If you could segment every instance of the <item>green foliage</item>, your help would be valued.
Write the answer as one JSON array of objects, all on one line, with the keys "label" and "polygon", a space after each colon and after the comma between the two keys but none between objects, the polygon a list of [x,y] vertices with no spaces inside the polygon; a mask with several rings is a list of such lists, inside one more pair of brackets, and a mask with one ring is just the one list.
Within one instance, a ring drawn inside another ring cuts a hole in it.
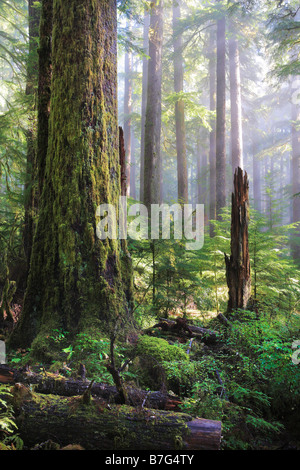
[{"label": "green foliage", "polygon": [[0,450],[21,450],[23,446],[23,442],[22,441],[16,432],[17,428],[14,417],[14,412],[11,404],[10,403],[11,394],[6,386],[0,384]]},{"label": "green foliage", "polygon": [[205,418],[221,420],[224,438],[223,445],[225,449],[252,449],[258,447],[262,441],[266,443],[272,441],[276,435],[282,431],[283,425],[279,421],[283,415],[287,416],[295,414],[294,419],[297,420],[296,411],[299,407],[300,396],[299,392],[300,374],[299,366],[293,364],[291,344],[298,334],[300,325],[298,316],[287,319],[285,315],[279,316],[270,321],[269,314],[261,312],[259,318],[251,312],[243,311],[243,318],[240,313],[237,317],[232,319],[232,329],[222,327],[220,332],[221,336],[221,345],[208,355],[191,355],[191,365],[195,361],[193,385],[185,396],[183,410],[196,416],[200,416]]}]

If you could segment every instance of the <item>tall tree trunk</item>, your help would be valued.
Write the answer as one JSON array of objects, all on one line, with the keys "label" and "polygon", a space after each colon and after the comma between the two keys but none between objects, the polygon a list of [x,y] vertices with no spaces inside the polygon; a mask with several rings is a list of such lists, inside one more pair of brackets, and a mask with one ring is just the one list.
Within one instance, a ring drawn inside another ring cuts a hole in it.
[{"label": "tall tree trunk", "polygon": [[[140,201],[143,202],[144,200],[144,164],[145,142],[145,121],[146,117],[147,97],[148,73],[148,57],[143,57],[142,96],[141,119],[141,143],[140,166]],[[149,52],[149,36],[150,16],[148,12],[145,7],[144,22],[143,49],[146,56]]]},{"label": "tall tree trunk", "polygon": [[[127,189],[127,196],[130,197],[130,184],[131,180],[130,176],[131,172],[131,131],[132,127],[131,123],[132,103],[132,55],[131,51],[126,51],[125,56],[125,80],[124,103],[124,137],[126,157],[126,167]],[[130,23],[129,28],[130,30]]]},{"label": "tall tree trunk", "polygon": [[238,168],[235,173],[234,178],[234,192],[232,196],[231,235],[231,254],[230,258],[225,254],[227,284],[229,289],[228,312],[237,309],[243,309],[247,308],[251,293],[250,259],[248,241],[249,209],[249,185],[247,173]]},{"label": "tall tree trunk", "polygon": [[225,32],[226,26],[225,17],[218,20],[217,25],[217,83],[216,106],[216,214],[218,221],[220,218],[220,210],[225,207],[226,203],[226,143],[225,139],[226,123],[226,85],[225,62],[226,53],[225,42]]},{"label": "tall tree trunk", "polygon": [[145,143],[144,166],[144,203],[148,208],[152,204],[160,204],[161,168],[160,141],[161,137],[161,94],[162,72],[162,52],[163,30],[163,0],[159,0],[156,4],[152,3],[149,34],[149,51],[148,76],[147,99],[147,104],[145,126]]},{"label": "tall tree trunk", "polygon": [[231,110],[231,138],[232,160],[232,174],[234,175],[236,168],[243,168],[243,147],[242,124],[241,92],[240,69],[238,42],[235,36],[234,36],[229,39],[229,52],[230,74],[230,88]]},{"label": "tall tree trunk", "polygon": [[260,212],[262,211],[261,202],[262,191],[261,188],[261,163],[258,159],[256,155],[255,137],[254,135],[252,140],[253,158],[253,189],[254,205],[254,209]]},{"label": "tall tree trunk", "polygon": [[[209,155],[210,173],[209,177],[210,185],[210,202],[209,219],[212,221],[216,219],[216,121],[214,117],[211,123],[211,129],[209,139]],[[215,29],[210,32],[210,45],[209,68],[209,75],[210,97],[210,111],[216,111],[216,71],[215,48],[215,38],[216,34]],[[214,234],[213,224],[210,224],[210,234],[211,238]]]},{"label": "tall tree trunk", "polygon": [[117,109],[117,33],[116,0],[100,0],[96,3],[92,0],[55,0],[53,9],[52,86],[48,149],[40,211],[32,253],[30,271],[22,316],[10,340],[11,345],[32,345],[32,353],[47,361],[47,334],[59,326],[73,334],[90,327],[110,330],[117,323],[127,320],[131,307],[131,265],[127,253],[121,256],[119,241],[112,239],[100,240],[97,234],[97,227],[100,217],[96,216],[97,207],[103,203],[110,203],[117,209],[120,191],[119,139]]},{"label": "tall tree trunk", "polygon": [[197,185],[197,198],[196,202],[199,204],[204,204],[204,197],[202,171],[203,173],[203,162],[202,149],[200,137],[198,137],[197,142],[197,156],[196,154],[197,162],[197,179],[196,177]]},{"label": "tall tree trunk", "polygon": [[27,262],[27,267],[29,268],[34,232],[35,220],[37,212],[37,193],[38,189],[37,178],[36,150],[37,128],[37,94],[38,76],[37,72],[38,68],[38,57],[37,48],[39,33],[39,28],[40,14],[39,10],[35,5],[34,0],[28,0],[29,47],[27,70],[26,94],[30,99],[29,124],[27,131],[27,155],[25,191],[25,214],[24,231],[23,235],[24,239],[24,249]]},{"label": "tall tree trunk", "polygon": [[[292,103],[292,176],[293,216],[292,223],[300,223],[300,126],[300,108],[299,104]],[[292,251],[294,259],[300,264],[300,229],[298,225],[296,236],[292,244]]]},{"label": "tall tree trunk", "polygon": [[[184,106],[184,102],[182,99],[178,99],[175,104],[176,141],[177,157],[177,171],[178,193],[178,201],[182,204],[188,204],[188,181],[187,166],[186,143],[185,117]],[[183,91],[183,81],[184,77],[183,70],[182,41],[182,36],[177,33],[178,24],[181,17],[180,0],[173,0],[173,35],[174,57],[174,87],[175,93],[179,93]]]},{"label": "tall tree trunk", "polygon": [[206,179],[207,171],[207,154],[203,149],[201,144],[201,140],[200,135],[197,140],[197,147],[196,178],[196,182],[197,194],[196,203],[205,205],[205,212],[207,207],[207,177]]},{"label": "tall tree trunk", "polygon": [[130,182],[130,197],[134,199],[136,199],[136,141],[133,129],[132,128],[131,139],[131,161]]}]

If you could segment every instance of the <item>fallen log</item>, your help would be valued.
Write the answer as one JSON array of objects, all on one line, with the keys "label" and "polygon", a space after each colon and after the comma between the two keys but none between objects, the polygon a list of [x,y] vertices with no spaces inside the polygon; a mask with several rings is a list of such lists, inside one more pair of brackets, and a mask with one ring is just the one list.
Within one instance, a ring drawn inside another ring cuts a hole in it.
[{"label": "fallen log", "polygon": [[84,403],[81,397],[64,398],[52,395],[44,395],[38,394],[21,384],[16,384],[11,388],[12,400],[18,432],[26,448],[32,448],[39,443],[51,440],[57,443],[62,447],[71,444],[81,445],[85,450],[214,450],[220,450],[221,436],[221,422],[197,418],[195,419],[183,413],[178,413],[124,405],[108,405],[100,399],[92,398],[88,404]]},{"label": "fallen log", "polygon": [[193,337],[200,340],[206,344],[212,344],[216,342],[217,338],[217,333],[212,330],[188,324],[185,319],[179,318],[175,321],[167,319],[161,319],[161,321],[152,327],[145,331],[151,334],[151,330],[156,328],[160,328],[165,331],[189,338]]},{"label": "fallen log", "polygon": [[[68,378],[55,374],[47,372],[43,374],[37,374],[29,369],[25,370],[10,369],[6,366],[0,366],[0,383],[21,383],[28,386],[33,386],[36,393],[58,395],[68,397],[83,395],[86,390],[90,387],[90,392],[92,396],[100,398],[104,400],[109,404],[121,404],[122,400],[115,386],[101,383],[92,383],[88,380]],[[161,391],[146,391],[131,387],[126,387],[128,396],[129,405],[134,406],[141,406],[142,404],[149,408],[177,411],[182,403],[180,398]]]},{"label": "fallen log", "polygon": [[217,318],[223,325],[227,327],[231,327],[232,326],[230,321],[221,313],[219,313],[217,317]]}]

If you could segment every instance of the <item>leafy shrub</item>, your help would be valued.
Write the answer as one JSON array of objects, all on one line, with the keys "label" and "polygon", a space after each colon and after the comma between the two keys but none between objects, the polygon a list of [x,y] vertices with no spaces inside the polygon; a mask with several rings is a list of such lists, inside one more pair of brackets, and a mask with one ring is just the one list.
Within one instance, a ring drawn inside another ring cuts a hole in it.
[{"label": "leafy shrub", "polygon": [[13,408],[9,402],[9,398],[12,396],[5,385],[0,385],[0,450],[15,450],[13,449],[21,450],[23,445],[22,441],[16,433],[17,427],[14,418]]}]

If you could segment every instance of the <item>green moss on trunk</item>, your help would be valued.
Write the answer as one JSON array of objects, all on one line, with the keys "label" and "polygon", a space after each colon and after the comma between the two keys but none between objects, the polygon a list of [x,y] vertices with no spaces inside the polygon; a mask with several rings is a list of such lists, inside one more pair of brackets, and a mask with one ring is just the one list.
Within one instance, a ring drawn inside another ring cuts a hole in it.
[{"label": "green moss on trunk", "polygon": [[[117,91],[116,1],[72,0],[68,2],[58,0],[54,3],[53,20],[51,112],[49,122],[49,138],[39,219],[34,244],[27,290],[22,318],[11,340],[11,344],[28,345],[36,338],[33,347],[38,345],[40,337],[45,338],[51,329],[61,327],[71,332],[77,332],[91,326],[108,327],[118,318],[128,318],[130,293],[125,295],[122,273],[121,250],[119,242],[115,240],[100,241],[96,235],[96,207],[102,203],[111,203],[117,207],[120,190],[120,174],[118,148]],[[42,355],[43,348],[36,351]],[[126,291],[130,283],[127,278]]]}]

